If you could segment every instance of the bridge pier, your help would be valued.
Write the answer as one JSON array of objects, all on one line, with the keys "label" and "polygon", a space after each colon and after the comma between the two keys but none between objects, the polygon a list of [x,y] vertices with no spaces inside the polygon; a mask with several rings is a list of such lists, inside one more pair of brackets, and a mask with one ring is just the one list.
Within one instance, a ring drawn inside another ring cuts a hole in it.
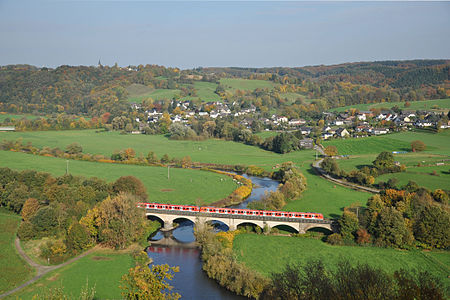
[{"label": "bridge pier", "polygon": [[164,224],[161,231],[170,231],[174,229],[173,222],[175,219],[182,218],[189,220],[195,223],[203,224],[210,221],[220,221],[229,227],[230,231],[236,230],[238,225],[246,223],[250,223],[260,227],[263,229],[267,226],[270,229],[281,225],[285,225],[290,227],[302,234],[306,233],[309,229],[318,227],[327,229],[333,232],[338,232],[337,223],[329,220],[288,220],[284,218],[263,217],[265,218],[258,217],[250,218],[247,216],[223,216],[215,214],[207,214],[195,212],[171,212],[173,211],[164,212],[147,209],[147,215],[155,216],[159,218]]}]

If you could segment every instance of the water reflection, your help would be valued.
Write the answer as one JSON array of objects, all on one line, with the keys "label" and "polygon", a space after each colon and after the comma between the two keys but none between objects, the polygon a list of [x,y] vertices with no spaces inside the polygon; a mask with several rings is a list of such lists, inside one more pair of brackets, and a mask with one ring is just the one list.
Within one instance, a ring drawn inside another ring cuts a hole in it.
[{"label": "water reflection", "polygon": [[[188,220],[181,220],[177,228],[170,232],[163,233],[159,231],[151,238],[151,241],[156,241],[170,237],[181,243],[177,246],[169,247],[154,246],[146,248],[149,256],[153,260],[155,264],[167,264],[180,267],[180,272],[176,274],[171,283],[175,291],[182,295],[182,299],[237,299],[246,299],[248,298],[237,296],[222,288],[214,281],[208,278],[201,268],[200,249],[183,247],[183,244],[191,243],[195,241],[193,226],[194,224]],[[233,207],[236,208],[246,208],[250,202],[259,200],[263,196],[265,192],[275,191],[280,183],[269,178],[261,178],[244,175],[247,178],[251,179],[254,185],[251,195],[246,201]],[[216,232],[228,230],[228,226],[219,221],[213,221],[212,224]]]}]

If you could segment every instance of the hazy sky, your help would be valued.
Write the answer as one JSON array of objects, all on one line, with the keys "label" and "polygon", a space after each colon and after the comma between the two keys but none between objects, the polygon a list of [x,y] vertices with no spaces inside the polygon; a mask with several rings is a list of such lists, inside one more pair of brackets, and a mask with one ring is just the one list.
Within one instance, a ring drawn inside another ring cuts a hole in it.
[{"label": "hazy sky", "polygon": [[0,0],[0,65],[25,63],[38,66],[79,65],[96,65],[100,58],[103,65],[112,65],[116,62],[121,66],[144,64],[155,64],[185,68],[212,66],[246,66],[255,67],[278,66],[299,66],[361,61],[427,58],[450,58],[450,2],[318,2],[202,1],[42,1]]}]

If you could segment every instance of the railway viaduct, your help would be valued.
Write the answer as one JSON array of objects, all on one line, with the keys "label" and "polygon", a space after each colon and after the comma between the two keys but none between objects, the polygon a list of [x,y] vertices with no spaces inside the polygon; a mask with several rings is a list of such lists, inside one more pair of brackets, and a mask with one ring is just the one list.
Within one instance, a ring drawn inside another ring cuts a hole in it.
[{"label": "railway viaduct", "polygon": [[146,208],[146,213],[147,217],[155,217],[161,220],[164,225],[163,230],[169,230],[173,228],[173,222],[178,219],[186,219],[191,221],[194,223],[204,223],[212,221],[220,221],[229,227],[229,230],[236,230],[238,225],[245,224],[252,224],[261,227],[262,229],[267,226],[270,229],[280,225],[284,225],[293,228],[299,233],[306,233],[307,230],[314,228],[324,228],[333,232],[337,232],[337,225],[335,221],[329,220],[301,219],[297,219],[278,217],[258,216],[236,215],[186,211],[163,211],[155,209]]}]

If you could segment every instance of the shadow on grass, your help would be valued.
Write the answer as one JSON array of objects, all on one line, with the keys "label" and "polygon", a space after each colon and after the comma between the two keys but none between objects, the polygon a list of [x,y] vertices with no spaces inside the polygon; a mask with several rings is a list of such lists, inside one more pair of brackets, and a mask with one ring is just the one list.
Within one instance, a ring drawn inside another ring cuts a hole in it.
[{"label": "shadow on grass", "polygon": [[373,165],[363,164],[361,165],[356,165],[356,167],[359,171],[360,170],[365,167],[369,167],[367,168],[373,167]]}]

